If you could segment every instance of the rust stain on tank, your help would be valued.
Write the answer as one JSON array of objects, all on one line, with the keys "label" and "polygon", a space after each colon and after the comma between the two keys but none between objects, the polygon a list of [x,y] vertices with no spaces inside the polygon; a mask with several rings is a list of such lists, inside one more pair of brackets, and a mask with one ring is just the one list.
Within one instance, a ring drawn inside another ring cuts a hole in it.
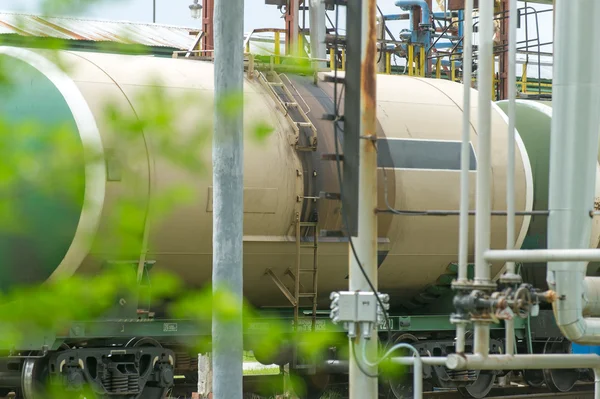
[{"label": "rust stain on tank", "polygon": [[[376,138],[376,67],[375,69],[377,35],[376,28],[376,0],[368,0],[368,14],[367,39],[365,55],[361,62],[361,67],[362,71],[361,78],[361,91],[364,101],[364,106],[362,118],[364,129],[364,135]],[[374,146],[367,146],[368,151],[375,151]]]}]

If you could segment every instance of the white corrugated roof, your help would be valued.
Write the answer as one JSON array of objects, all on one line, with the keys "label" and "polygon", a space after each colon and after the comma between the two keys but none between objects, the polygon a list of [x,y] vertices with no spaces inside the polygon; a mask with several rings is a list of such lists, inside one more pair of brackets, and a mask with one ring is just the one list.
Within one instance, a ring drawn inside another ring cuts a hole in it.
[{"label": "white corrugated roof", "polygon": [[124,44],[137,44],[146,46],[169,47],[185,50],[189,49],[194,43],[195,37],[192,33],[198,29],[167,25],[121,21],[96,20],[73,17],[49,17],[7,12],[0,12],[0,34],[13,34],[26,37],[47,37],[59,39],[114,42]]}]

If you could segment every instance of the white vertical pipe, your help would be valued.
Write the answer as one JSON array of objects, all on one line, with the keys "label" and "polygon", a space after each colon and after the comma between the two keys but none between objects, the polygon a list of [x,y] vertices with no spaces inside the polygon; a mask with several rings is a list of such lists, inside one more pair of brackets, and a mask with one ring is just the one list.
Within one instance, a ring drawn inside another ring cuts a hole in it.
[{"label": "white vertical pipe", "polygon": [[479,28],[478,85],[478,152],[479,160],[477,172],[476,209],[475,244],[475,284],[489,284],[491,276],[490,266],[484,258],[484,252],[489,249],[490,243],[491,208],[490,194],[491,188],[491,119],[492,77],[493,35],[493,18],[494,4],[493,0],[483,0],[479,2],[480,10]]},{"label": "white vertical pipe", "polygon": [[[326,12],[324,0],[310,0],[310,37],[312,58],[326,59],[327,55],[326,40]],[[322,69],[326,64],[323,62],[318,62],[315,66]]]},{"label": "white vertical pipe", "polygon": [[420,357],[414,358],[413,373],[413,385],[414,399],[422,399],[423,395],[423,378],[422,373],[423,375],[422,369],[423,365],[422,361]]},{"label": "white vertical pipe", "polygon": [[476,322],[474,332],[474,348],[473,352],[478,355],[485,356],[489,355],[490,335],[490,324],[486,322]]},{"label": "white vertical pipe", "polygon": [[[600,3],[596,0],[556,0],[556,38],[554,51],[553,104],[554,113],[552,120],[550,163],[548,237],[548,250],[589,248],[592,220],[588,212],[593,209],[595,193],[594,183],[596,179],[598,148],[598,135],[600,124],[600,79],[596,67],[600,61],[600,24],[596,23],[600,16]],[[583,318],[582,294],[587,265],[586,261],[572,262],[549,262],[547,280],[550,288],[555,291],[560,300],[553,302],[558,327],[567,339],[579,343],[600,342],[600,319]]]},{"label": "white vertical pipe", "polygon": [[[506,248],[510,250],[514,248],[515,242],[515,134],[516,112],[516,79],[517,27],[518,20],[517,9],[517,0],[510,0],[509,9],[509,31],[508,62],[509,66],[508,77],[508,91],[509,101],[508,116],[509,122],[507,166],[507,234]],[[508,262],[506,273],[507,277],[512,278],[516,277],[514,262]]]},{"label": "white vertical pipe", "polygon": [[[490,266],[484,258],[484,254],[490,247],[491,209],[491,114],[492,88],[493,24],[494,4],[493,0],[481,0],[479,4],[480,13],[479,30],[478,105],[478,152],[479,160],[477,172],[475,243],[475,273],[474,284],[479,285],[486,289],[491,283],[491,273]],[[474,326],[474,332],[475,338],[474,353],[485,356],[489,354],[489,341],[490,325],[485,321],[475,321]]]},{"label": "white vertical pipe", "polygon": [[465,343],[466,327],[466,323],[459,323],[456,328],[457,328],[456,346],[455,351],[457,353],[464,353],[465,351]]},{"label": "white vertical pipe", "polygon": [[505,320],[505,347],[506,345],[505,352],[506,355],[514,355],[515,344],[514,321],[514,317],[509,319]]},{"label": "white vertical pipe", "polygon": [[461,191],[460,208],[459,231],[459,255],[458,282],[466,282],[468,277],[467,270],[468,248],[469,222],[469,181],[470,159],[471,103],[472,49],[473,13],[473,0],[466,0],[465,5],[465,13],[463,47],[464,48],[463,69],[463,86],[464,90],[463,99],[463,118],[462,122],[463,126],[462,137],[461,160]]},{"label": "white vertical pipe", "polygon": [[302,43],[299,36],[300,32],[299,21],[299,0],[293,0],[288,2],[288,7],[290,7],[289,14],[293,16],[293,18],[290,22],[286,34],[290,34],[289,42],[290,48],[288,49],[289,55],[300,56],[302,52]]},{"label": "white vertical pipe", "polygon": [[[470,160],[471,100],[472,58],[473,12],[473,0],[466,0],[465,5],[463,28],[464,28],[463,47],[463,109],[461,159],[460,207],[459,226],[459,248],[458,283],[463,285],[468,282],[468,251],[470,195],[469,184]],[[466,325],[469,320],[462,320],[457,323],[456,340],[456,353],[465,353],[465,343]]]}]

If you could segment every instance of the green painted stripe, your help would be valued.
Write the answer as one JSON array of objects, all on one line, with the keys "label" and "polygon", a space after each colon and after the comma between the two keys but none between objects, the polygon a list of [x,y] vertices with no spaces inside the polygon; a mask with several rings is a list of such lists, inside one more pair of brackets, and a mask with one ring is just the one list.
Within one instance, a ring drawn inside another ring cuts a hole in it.
[{"label": "green painted stripe", "polygon": [[8,76],[9,81],[0,84],[0,138],[3,155],[0,160],[0,265],[0,290],[6,290],[16,285],[37,283],[46,280],[61,262],[75,234],[82,208],[85,179],[83,148],[73,116],[64,98],[55,86],[40,72],[25,62],[1,54],[0,66]]}]

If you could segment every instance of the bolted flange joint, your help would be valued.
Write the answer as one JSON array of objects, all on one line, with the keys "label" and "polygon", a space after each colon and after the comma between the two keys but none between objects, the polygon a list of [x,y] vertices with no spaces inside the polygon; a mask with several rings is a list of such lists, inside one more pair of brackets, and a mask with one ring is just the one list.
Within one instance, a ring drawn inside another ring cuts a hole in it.
[{"label": "bolted flange joint", "polygon": [[520,275],[512,273],[505,273],[500,277],[499,281],[504,284],[521,284],[522,282],[522,278]]}]

